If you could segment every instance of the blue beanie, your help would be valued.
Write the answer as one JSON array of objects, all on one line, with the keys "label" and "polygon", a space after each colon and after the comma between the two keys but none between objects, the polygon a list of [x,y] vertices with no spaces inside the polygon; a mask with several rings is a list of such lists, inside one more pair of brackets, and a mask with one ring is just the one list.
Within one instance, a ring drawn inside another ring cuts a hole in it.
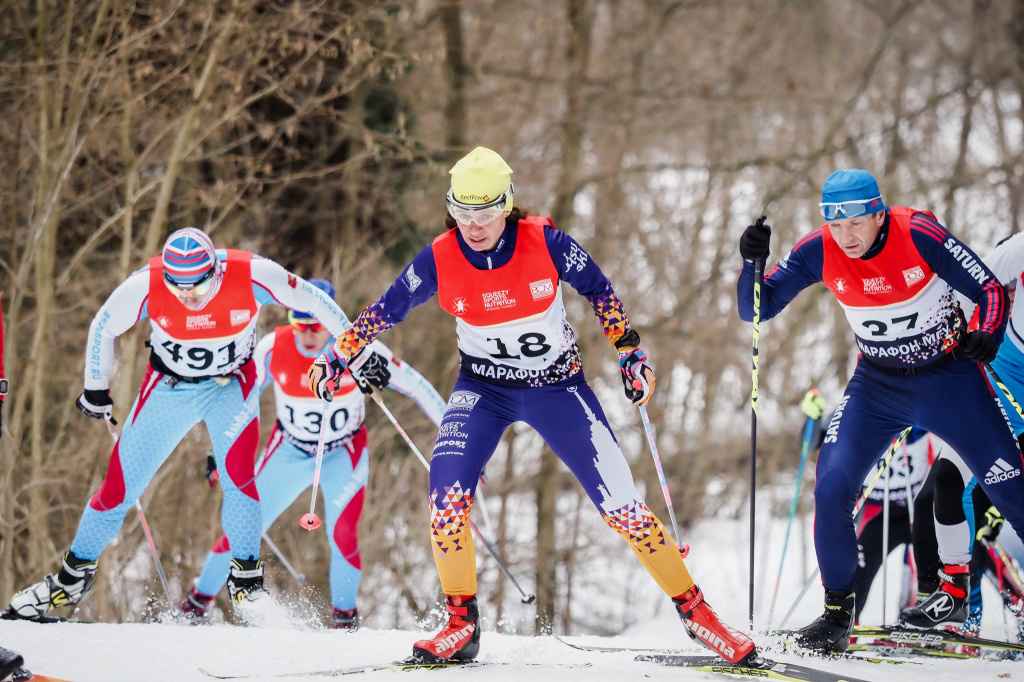
[{"label": "blue beanie", "polygon": [[[310,279],[306,282],[323,291],[333,300],[335,297],[335,290],[331,282],[325,279]],[[289,320],[296,319],[314,319],[313,315],[307,312],[293,311],[289,311]]]},{"label": "blue beanie", "polygon": [[864,211],[855,215],[844,213],[844,217],[852,217],[882,211],[886,208],[880,197],[880,193],[876,180],[869,172],[860,169],[838,170],[829,175],[823,186],[821,204],[837,204],[850,201],[878,200],[864,204]]}]

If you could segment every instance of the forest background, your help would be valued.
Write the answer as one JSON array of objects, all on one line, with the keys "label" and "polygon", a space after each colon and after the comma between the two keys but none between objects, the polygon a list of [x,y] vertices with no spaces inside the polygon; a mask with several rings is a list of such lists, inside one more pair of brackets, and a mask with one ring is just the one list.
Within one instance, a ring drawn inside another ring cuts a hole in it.
[{"label": "forest background", "polygon": [[[816,209],[822,180],[835,168],[862,167],[877,175],[886,203],[926,208],[982,254],[1021,227],[1024,172],[1024,0],[533,0],[257,1],[3,0],[0,4],[0,265],[9,394],[0,449],[0,601],[58,566],[84,505],[104,475],[111,445],[104,427],[77,412],[88,322],[113,288],[159,250],[168,232],[189,224],[207,230],[219,246],[251,250],[276,260],[303,277],[329,277],[350,317],[381,294],[413,255],[442,230],[448,167],[477,144],[497,149],[515,170],[516,199],[577,238],[609,276],[659,373],[651,411],[678,519],[684,528],[706,515],[743,513],[747,486],[751,330],[734,312],[740,231],[762,212],[774,227],[773,260],[821,221]],[[487,502],[501,556],[538,601],[528,610],[480,549],[484,613],[499,629],[609,633],[645,616],[651,598],[637,586],[648,579],[563,467],[529,428],[510,428],[488,468]],[[381,628],[436,619],[439,588],[428,545],[425,472],[378,411],[369,406],[371,475],[361,531],[364,622]],[[792,484],[799,445],[799,397],[814,384],[834,403],[852,368],[855,350],[845,318],[823,287],[813,287],[762,329],[758,481]],[[198,426],[167,461],[142,499],[176,599],[186,591],[218,533],[220,492],[205,483],[206,430]],[[583,298],[566,296],[586,366],[650,507],[668,519],[638,415],[622,395],[615,359]],[[100,561],[100,578],[79,616],[113,621],[139,620],[160,591],[135,514]],[[447,397],[458,371],[453,322],[428,304],[383,339]],[[300,591],[265,548],[273,588],[326,608],[326,542],[297,526],[308,499],[303,495],[269,534],[312,581]],[[129,410],[146,362],[148,323],[121,337],[112,388],[118,420]],[[433,428],[409,401],[390,393],[388,403],[427,453]],[[268,306],[261,321],[263,332],[285,322],[283,311]],[[262,428],[268,433],[274,411],[266,398]]]}]

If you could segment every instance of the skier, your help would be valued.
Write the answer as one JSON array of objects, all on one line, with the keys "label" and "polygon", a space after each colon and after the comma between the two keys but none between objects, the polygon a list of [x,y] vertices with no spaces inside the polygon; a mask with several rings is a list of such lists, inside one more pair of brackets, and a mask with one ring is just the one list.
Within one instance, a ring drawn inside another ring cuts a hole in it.
[{"label": "skier", "polygon": [[[311,393],[304,377],[310,363],[334,340],[330,333],[308,313],[289,311],[289,325],[277,328],[257,342],[254,357],[260,393],[273,382],[277,419],[257,470],[256,486],[260,497],[264,532],[309,484],[313,474],[320,430],[326,429],[320,480],[327,508],[325,517],[331,552],[330,581],[333,608],[332,627],[354,631],[358,629],[359,618],[356,601],[361,575],[357,528],[363,507],[369,467],[364,398],[351,374],[346,372],[335,387],[326,413],[321,413],[322,402]],[[446,404],[427,380],[378,342],[370,347],[383,361],[371,371],[367,364],[362,367],[362,378],[376,372],[393,388],[413,399],[435,425],[440,423]],[[222,536],[210,551],[200,575],[179,608],[190,619],[202,620],[228,575],[230,560],[228,539]],[[328,280],[312,279],[308,281],[334,299],[334,288]]]},{"label": "skier", "polygon": [[[895,453],[888,468],[889,482],[888,549],[889,553],[901,545],[910,546],[912,542],[908,488],[912,503],[916,502],[931,466],[941,452],[944,444],[932,435],[915,427],[906,438],[899,451]],[[876,479],[877,469],[872,466],[863,482],[859,496],[868,493],[859,516],[856,521],[858,560],[854,580],[856,620],[859,622],[872,583],[883,562],[883,545],[885,487],[881,482],[887,473]],[[823,419],[825,400],[815,391],[808,391],[801,403],[802,411],[815,422],[810,441],[812,450],[819,450],[825,438],[827,424],[832,421],[834,411],[827,420]],[[889,451],[887,446],[881,456]]]},{"label": "skier", "polygon": [[[0,647],[0,682],[6,682],[14,679],[18,677],[20,673],[28,673],[21,667],[25,664],[22,655],[16,652]],[[32,678],[23,676],[19,679],[30,679]]]},{"label": "skier", "polygon": [[10,601],[10,615],[40,621],[50,609],[80,602],[94,581],[99,555],[117,535],[125,516],[177,444],[199,420],[206,423],[222,478],[223,492],[222,523],[233,548],[228,591],[236,605],[263,585],[263,565],[259,558],[262,524],[253,466],[259,437],[255,363],[251,362],[258,312],[263,304],[272,303],[311,313],[335,335],[349,324],[339,307],[325,294],[272,261],[244,251],[216,250],[206,233],[191,227],[172,233],[161,253],[117,287],[94,317],[89,331],[85,368],[85,390],[75,403],[88,417],[113,421],[108,383],[115,339],[147,316],[150,321],[150,360],[140,391],[114,447],[104,482],[85,507],[72,545],[64,555],[60,571],[17,593]]},{"label": "skier", "polygon": [[447,201],[446,231],[420,252],[386,293],[368,308],[309,369],[310,385],[318,395],[370,341],[405,318],[410,309],[438,294],[440,306],[455,317],[462,367],[440,427],[430,471],[431,541],[449,615],[448,625],[437,636],[414,643],[414,657],[422,661],[471,660],[478,654],[480,637],[474,544],[466,523],[479,475],[508,425],[521,420],[534,427],[575,475],[610,526],[628,541],[635,555],[673,602],[689,633],[718,654],[735,663],[756,654],[753,641],[720,621],[690,576],[672,539],[638,495],[628,466],[596,398],[583,376],[580,354],[562,304],[561,280],[569,283],[590,302],[611,345],[617,350],[627,398],[644,406],[654,389],[655,375],[618,297],[592,258],[570,237],[554,228],[550,220],[513,206],[512,170],[496,152],[479,146],[453,166]]},{"label": "skier", "polygon": [[[767,321],[780,312],[802,289],[822,281],[842,304],[861,351],[857,367],[828,427],[817,465],[815,545],[825,591],[825,613],[793,636],[798,645],[825,653],[846,651],[855,617],[854,575],[857,563],[857,541],[851,513],[861,482],[879,454],[908,423],[934,433],[963,456],[975,473],[983,475],[1000,459],[1018,475],[985,484],[987,493],[1015,527],[1024,529],[1024,483],[1020,476],[1024,460],[978,363],[994,359],[1008,317],[1006,294],[1001,284],[970,249],[941,226],[930,212],[884,204],[874,177],[864,170],[836,170],[824,183],[820,208],[827,222],[798,241],[794,248],[769,272],[760,291],[760,318]],[[767,260],[771,228],[761,220],[745,229],[738,245],[743,262],[737,288],[740,317],[747,321],[753,318],[754,260]],[[979,330],[967,333],[964,317],[952,292],[955,288],[981,307]]]},{"label": "skier", "polygon": [[[948,451],[937,464],[934,479],[934,522],[929,519],[915,531],[915,544],[922,544],[920,591],[929,593],[929,597],[916,607],[904,611],[900,618],[904,624],[917,627],[935,627],[942,624],[958,624],[965,632],[976,634],[980,627],[981,604],[979,567],[982,551],[975,552],[975,541],[988,525],[986,514],[989,510],[998,515],[976,474],[987,484],[993,485],[1002,479],[1015,478],[1013,460],[997,460],[985,471],[974,471],[956,452]],[[1019,333],[1024,327],[1024,302],[1017,305],[1014,292],[1024,270],[1024,236],[1020,233],[1000,242],[982,261],[1006,287],[1010,310],[1006,333],[995,357],[990,364],[1014,396],[1024,396],[1024,340]],[[1000,401],[1019,444],[1024,438],[1024,422],[989,375],[993,391]],[[971,330],[979,324],[980,314],[973,301],[960,299]]]},{"label": "skier", "polygon": [[980,581],[983,561],[979,550],[984,542],[994,542],[1003,520],[964,461],[955,451],[947,447],[942,452],[915,503],[916,522],[913,531],[913,540],[918,568],[918,603],[900,613],[900,623],[909,627],[931,628],[947,624],[960,626],[960,631],[965,634],[979,635],[982,615]]}]

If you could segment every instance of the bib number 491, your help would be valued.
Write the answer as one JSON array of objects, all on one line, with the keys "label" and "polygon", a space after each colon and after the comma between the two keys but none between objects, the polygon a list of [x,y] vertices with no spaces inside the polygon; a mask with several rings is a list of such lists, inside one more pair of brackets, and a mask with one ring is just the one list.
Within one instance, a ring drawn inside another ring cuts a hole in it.
[{"label": "bib number 491", "polygon": [[541,357],[551,350],[551,345],[546,343],[546,338],[542,333],[530,332],[519,336],[517,340],[519,346],[518,350],[519,354],[511,355],[504,340],[500,338],[487,338],[487,342],[495,342],[497,349],[497,353],[491,353],[490,357],[500,360],[515,359],[520,359],[524,356],[528,358]]},{"label": "bib number 491", "polygon": [[209,369],[214,363],[215,355],[226,358],[224,362],[216,365],[217,370],[229,367],[236,362],[236,347],[233,341],[215,351],[207,348],[197,347],[188,348],[186,352],[182,355],[182,344],[168,340],[161,344],[171,357],[174,363],[183,363],[188,367],[197,371]]}]

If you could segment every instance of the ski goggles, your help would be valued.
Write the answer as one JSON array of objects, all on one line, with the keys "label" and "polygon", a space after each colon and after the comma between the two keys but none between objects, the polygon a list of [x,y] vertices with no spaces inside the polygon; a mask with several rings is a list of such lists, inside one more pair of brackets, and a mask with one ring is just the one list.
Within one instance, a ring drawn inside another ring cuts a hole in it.
[{"label": "ski goggles", "polygon": [[318,333],[324,329],[323,325],[314,319],[304,318],[296,318],[293,311],[289,311],[288,316],[288,322],[297,332],[309,332]]},{"label": "ski goggles", "polygon": [[862,216],[869,212],[867,207],[876,201],[880,202],[881,196],[863,200],[854,200],[834,203],[830,202],[826,203],[819,203],[820,212],[826,220],[834,220],[844,218],[850,218]]},{"label": "ski goggles", "polygon": [[464,204],[455,200],[452,190],[447,191],[446,202],[448,213],[458,224],[467,226],[474,223],[482,227],[504,216],[506,205],[510,196],[514,191],[514,187],[511,183],[508,189],[494,200],[484,204],[476,205]]},{"label": "ski goggles", "polygon": [[164,282],[169,291],[177,298],[201,298],[210,292],[215,284],[215,276],[216,268],[212,268],[199,280],[193,283],[180,283],[173,280],[164,272]]}]

